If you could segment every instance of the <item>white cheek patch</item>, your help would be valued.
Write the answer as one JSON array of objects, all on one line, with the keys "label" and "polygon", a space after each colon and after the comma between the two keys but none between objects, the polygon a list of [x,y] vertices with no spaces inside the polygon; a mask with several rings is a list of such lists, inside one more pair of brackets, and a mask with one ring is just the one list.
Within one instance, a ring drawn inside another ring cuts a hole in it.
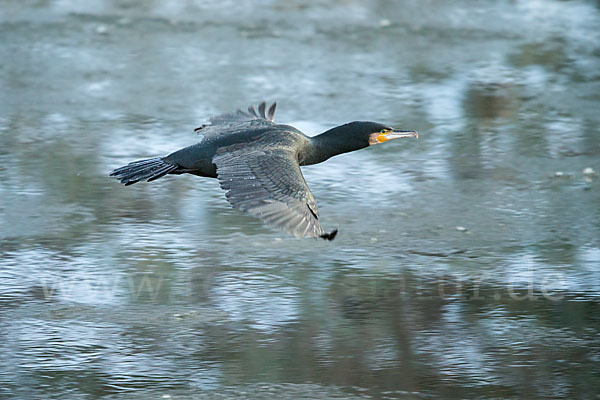
[{"label": "white cheek patch", "polygon": [[379,132],[376,132],[369,135],[369,145],[375,145],[381,143],[378,139],[378,138],[380,134]]}]

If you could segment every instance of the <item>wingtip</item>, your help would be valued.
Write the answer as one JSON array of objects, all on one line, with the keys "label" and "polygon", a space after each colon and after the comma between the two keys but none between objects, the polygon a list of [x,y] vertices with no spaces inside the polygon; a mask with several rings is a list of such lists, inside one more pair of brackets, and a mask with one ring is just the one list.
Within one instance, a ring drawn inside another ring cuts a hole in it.
[{"label": "wingtip", "polygon": [[248,111],[250,115],[255,117],[258,118],[259,118],[259,116],[256,111],[253,105],[252,105],[248,107]]},{"label": "wingtip", "polygon": [[330,241],[334,240],[338,232],[338,230],[337,228],[335,229],[329,233],[325,233],[319,236],[322,238],[322,239]]},{"label": "wingtip", "polygon": [[274,102],[271,106],[268,111],[268,120],[274,122],[274,116],[276,108],[276,102]]},{"label": "wingtip", "polygon": [[266,120],[267,119],[266,112],[266,102],[264,101],[260,103],[258,107],[258,111],[259,117]]}]

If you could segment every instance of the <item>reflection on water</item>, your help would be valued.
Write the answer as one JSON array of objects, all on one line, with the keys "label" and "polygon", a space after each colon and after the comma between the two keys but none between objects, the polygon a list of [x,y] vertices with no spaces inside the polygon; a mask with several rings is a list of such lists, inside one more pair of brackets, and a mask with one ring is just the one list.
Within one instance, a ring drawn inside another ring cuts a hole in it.
[{"label": "reflection on water", "polygon": [[[0,87],[0,389],[0,397],[274,398],[593,398],[600,390],[600,308],[599,114],[600,9],[590,1],[442,2],[330,1],[162,2],[4,2],[0,14]],[[303,171],[319,203],[324,226],[341,229],[333,243],[292,239],[229,207],[216,181],[180,176],[125,188],[105,176],[110,169],[134,159],[163,154],[197,141],[191,130],[207,116],[266,99],[278,100],[278,121],[289,122],[312,134],[349,120],[379,120],[421,133],[419,141],[403,141],[338,157]]]}]

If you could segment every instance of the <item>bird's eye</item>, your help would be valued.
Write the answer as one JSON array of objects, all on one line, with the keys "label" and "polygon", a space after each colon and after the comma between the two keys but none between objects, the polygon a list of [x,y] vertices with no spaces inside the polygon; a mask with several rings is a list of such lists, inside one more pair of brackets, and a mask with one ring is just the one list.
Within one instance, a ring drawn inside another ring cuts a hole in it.
[{"label": "bird's eye", "polygon": [[383,129],[379,132],[382,134],[386,134],[388,130],[389,129]]}]

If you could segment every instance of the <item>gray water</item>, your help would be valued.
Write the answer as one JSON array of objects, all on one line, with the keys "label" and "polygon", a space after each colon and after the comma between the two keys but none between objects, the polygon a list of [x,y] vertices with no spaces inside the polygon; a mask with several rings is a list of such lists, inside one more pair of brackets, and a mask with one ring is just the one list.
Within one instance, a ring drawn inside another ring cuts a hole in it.
[{"label": "gray water", "polygon": [[[436,398],[597,398],[600,386],[600,3],[589,0],[443,1],[306,1],[300,0],[222,1],[88,1],[4,0],[0,12],[0,398],[282,398],[407,399]],[[374,120],[421,132],[419,140],[401,140],[345,155],[303,170],[319,203],[323,227],[341,230],[336,241],[298,240],[229,207],[216,181],[181,175],[125,188],[106,176],[111,169],[136,159],[165,154],[199,140],[192,130],[210,116],[264,100],[278,101],[277,121],[295,125],[311,135],[352,120]]]}]

